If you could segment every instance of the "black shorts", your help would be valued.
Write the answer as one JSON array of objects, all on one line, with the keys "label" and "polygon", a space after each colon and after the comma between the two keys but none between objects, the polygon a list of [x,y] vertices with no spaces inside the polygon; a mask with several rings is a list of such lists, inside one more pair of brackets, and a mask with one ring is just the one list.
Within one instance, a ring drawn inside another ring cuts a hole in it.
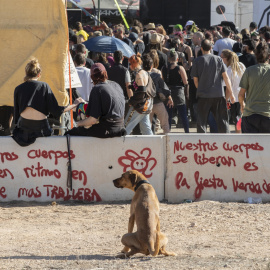
[{"label": "black shorts", "polygon": [[53,135],[53,131],[50,127],[49,124],[48,119],[40,120],[31,120],[20,117],[16,126],[13,131],[13,133],[12,138],[21,146],[27,146],[34,143],[38,137],[47,137]]},{"label": "black shorts", "polygon": [[81,127],[76,127],[66,132],[65,135],[70,134],[68,135],[75,136],[85,136],[101,138],[108,138],[125,136],[126,134],[124,126],[124,121],[122,120],[119,122],[109,122],[105,120],[98,123],[89,128]]}]

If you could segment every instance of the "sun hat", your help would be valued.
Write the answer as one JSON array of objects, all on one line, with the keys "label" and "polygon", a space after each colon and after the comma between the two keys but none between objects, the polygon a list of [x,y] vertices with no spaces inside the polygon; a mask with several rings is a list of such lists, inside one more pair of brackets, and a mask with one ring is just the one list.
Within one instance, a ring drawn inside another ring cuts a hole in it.
[{"label": "sun hat", "polygon": [[145,25],[146,30],[156,30],[155,24],[153,23],[147,23],[149,24]]},{"label": "sun hat", "polygon": [[162,37],[163,36],[157,33],[152,33],[150,39],[150,43],[152,44],[156,44],[161,43],[163,39]]}]

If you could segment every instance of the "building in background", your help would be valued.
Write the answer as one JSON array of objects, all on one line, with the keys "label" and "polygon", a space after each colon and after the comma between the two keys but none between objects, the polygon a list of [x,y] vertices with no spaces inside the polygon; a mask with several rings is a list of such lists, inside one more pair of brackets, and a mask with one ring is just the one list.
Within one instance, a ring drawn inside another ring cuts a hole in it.
[{"label": "building in background", "polygon": [[270,1],[266,0],[255,0],[254,3],[254,9],[253,7],[254,13],[254,18],[253,16],[254,21],[258,24],[258,28],[260,28],[266,25],[269,25],[270,23]]},{"label": "building in background", "polygon": [[[223,21],[230,21],[234,23],[238,29],[239,31],[244,28],[248,28],[251,21],[252,22],[253,20],[253,0],[225,0],[227,1],[221,0],[211,0],[211,25],[218,25]],[[256,1],[256,3],[260,1],[259,0],[255,0],[254,2]]]}]

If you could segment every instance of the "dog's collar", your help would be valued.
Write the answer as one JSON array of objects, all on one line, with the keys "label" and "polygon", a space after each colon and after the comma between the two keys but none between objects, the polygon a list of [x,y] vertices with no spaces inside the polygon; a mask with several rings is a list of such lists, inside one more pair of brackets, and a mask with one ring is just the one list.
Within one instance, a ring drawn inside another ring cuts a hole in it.
[{"label": "dog's collar", "polygon": [[139,187],[143,184],[145,183],[151,185],[148,181],[144,180],[142,180],[136,184],[135,191],[136,192]]}]

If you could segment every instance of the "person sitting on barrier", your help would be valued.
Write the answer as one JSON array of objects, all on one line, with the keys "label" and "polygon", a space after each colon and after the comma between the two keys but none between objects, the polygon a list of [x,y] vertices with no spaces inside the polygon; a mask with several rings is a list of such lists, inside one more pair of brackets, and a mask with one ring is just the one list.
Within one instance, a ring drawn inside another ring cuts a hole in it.
[{"label": "person sitting on barrier", "polygon": [[104,66],[100,63],[96,63],[91,68],[91,78],[94,84],[89,98],[89,102],[85,112],[87,118],[78,122],[76,127],[66,132],[66,134],[73,136],[88,136],[102,138],[119,137],[125,135],[124,122],[125,99],[122,88],[118,83],[108,80],[107,72]]},{"label": "person sitting on barrier", "polygon": [[74,105],[63,106],[59,106],[57,101],[49,85],[44,82],[38,81],[41,75],[41,68],[38,60],[34,58],[27,64],[25,69],[26,75],[24,79],[25,82],[15,88],[14,95],[14,121],[16,125],[12,137],[20,146],[27,146],[35,142],[36,138],[41,137],[45,137],[53,135],[53,130],[50,128],[47,116],[50,112],[54,117],[59,118],[61,114],[75,108],[80,103],[80,99],[74,101]]}]

